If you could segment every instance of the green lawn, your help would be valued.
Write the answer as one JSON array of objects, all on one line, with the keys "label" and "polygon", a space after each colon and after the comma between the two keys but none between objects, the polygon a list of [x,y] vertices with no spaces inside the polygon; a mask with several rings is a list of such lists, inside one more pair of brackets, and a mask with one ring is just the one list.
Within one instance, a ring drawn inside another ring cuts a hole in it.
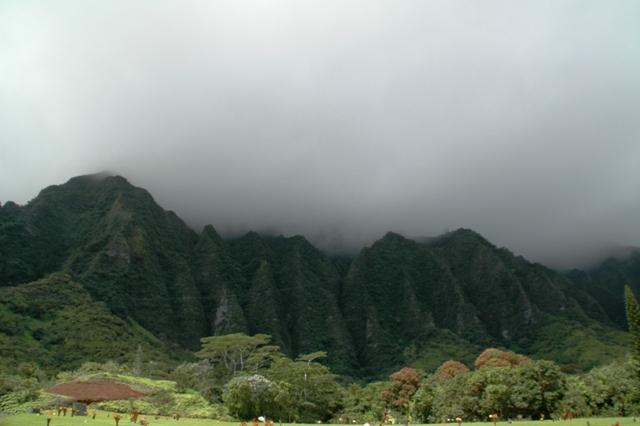
[{"label": "green lawn", "polygon": [[[610,426],[617,422],[622,426],[640,426],[640,419],[621,418],[594,418],[574,419],[570,421],[554,421],[548,420],[544,422],[536,421],[521,421],[512,423],[518,426],[539,426],[543,423],[549,426]],[[51,426],[115,426],[114,420],[106,413],[100,413],[94,421],[89,417],[54,417],[51,422]],[[147,417],[151,425],[190,426],[238,426],[240,422],[224,422],[208,419],[182,419],[178,421],[165,417],[161,417],[157,420],[152,417]],[[33,414],[22,414],[7,417],[0,419],[0,425],[5,426],[46,426],[46,417]],[[132,425],[124,414],[119,426],[128,426]],[[494,426],[490,423],[480,423],[474,423],[474,426]],[[498,422],[498,426],[508,426],[508,422]],[[296,424],[296,426],[318,426],[312,425]],[[288,426],[291,424],[283,424]]]}]

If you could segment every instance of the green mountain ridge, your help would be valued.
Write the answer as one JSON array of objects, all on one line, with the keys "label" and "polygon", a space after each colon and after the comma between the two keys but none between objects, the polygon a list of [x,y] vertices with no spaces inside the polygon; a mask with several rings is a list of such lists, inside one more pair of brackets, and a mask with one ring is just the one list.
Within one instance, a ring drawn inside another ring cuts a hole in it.
[{"label": "green mountain ridge", "polygon": [[[626,338],[618,311],[622,303],[622,286],[640,277],[637,256],[624,261],[610,261],[591,271],[574,271],[564,275],[499,248],[472,230],[461,229],[425,241],[415,241],[391,232],[352,258],[327,256],[302,237],[266,237],[253,232],[232,240],[222,239],[210,224],[198,235],[173,213],[161,209],[146,190],[135,187],[120,176],[92,175],[71,178],[66,184],[47,187],[24,207],[9,202],[0,207],[0,293],[6,303],[37,280],[40,287],[59,279],[61,272],[81,296],[74,306],[100,304],[105,315],[125,321],[111,327],[126,329],[132,324],[151,333],[164,348],[168,342],[195,351],[202,336],[234,332],[267,333],[290,356],[321,350],[329,352],[328,364],[338,373],[375,378],[405,363],[429,367],[452,357],[468,359],[482,347],[501,346],[531,355],[542,354],[582,370],[626,353]],[[13,342],[24,331],[0,330],[0,338]],[[25,351],[5,349],[8,359],[26,357]],[[30,302],[34,306],[45,303],[38,292]]]}]

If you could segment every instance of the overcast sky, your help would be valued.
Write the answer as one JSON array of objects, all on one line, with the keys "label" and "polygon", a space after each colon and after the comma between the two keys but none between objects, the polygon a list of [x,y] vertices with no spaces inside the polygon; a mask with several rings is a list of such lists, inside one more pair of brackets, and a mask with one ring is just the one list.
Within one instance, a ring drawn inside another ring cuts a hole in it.
[{"label": "overcast sky", "polygon": [[605,246],[640,245],[640,1],[565,1],[342,1],[47,1],[4,0],[0,2],[0,201],[28,202],[46,185],[61,183],[76,175],[108,170],[126,176],[133,184],[147,188],[164,208],[174,210],[197,230],[207,222],[229,236],[249,229],[305,235],[324,247],[359,247],[392,230],[411,236],[433,235],[459,227],[473,228],[495,243],[536,261],[565,266],[579,264]]}]

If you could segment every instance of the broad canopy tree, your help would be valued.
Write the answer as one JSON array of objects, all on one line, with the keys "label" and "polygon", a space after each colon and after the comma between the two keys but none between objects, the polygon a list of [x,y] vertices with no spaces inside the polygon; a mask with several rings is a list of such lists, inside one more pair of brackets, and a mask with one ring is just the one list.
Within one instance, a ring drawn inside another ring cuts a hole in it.
[{"label": "broad canopy tree", "polygon": [[495,348],[488,348],[481,353],[475,360],[474,364],[477,369],[485,367],[491,367],[514,366],[529,360],[526,356],[507,351],[503,351]]},{"label": "broad canopy tree", "polygon": [[327,367],[313,361],[322,357],[322,352],[300,356],[296,362],[285,357],[275,360],[269,369],[265,371],[266,376],[280,384],[287,383],[291,391],[291,403],[293,407],[294,417],[301,420],[314,421],[321,420],[325,421],[331,418],[332,414],[339,408],[341,396],[341,389],[337,382],[337,376],[330,371]]},{"label": "broad canopy tree", "polygon": [[459,374],[462,374],[470,371],[468,367],[464,364],[458,361],[453,360],[449,360],[445,362],[436,370],[435,375],[438,380],[446,380],[455,376]]},{"label": "broad canopy tree", "polygon": [[263,376],[255,374],[250,376],[239,376],[231,379],[225,387],[223,398],[225,404],[230,414],[243,420],[248,420],[263,415],[273,418],[278,418],[282,410],[276,402],[280,390],[277,384],[268,379]]},{"label": "broad canopy tree", "polygon": [[215,365],[221,365],[231,378],[224,389],[223,400],[233,415],[246,419],[262,414],[289,421],[302,420],[312,421],[328,420],[337,409],[340,401],[341,393],[335,375],[326,367],[316,362],[328,355],[322,351],[301,355],[294,361],[282,354],[277,346],[270,345],[271,336],[264,334],[248,335],[238,333],[202,338],[202,349],[195,354]]},{"label": "broad canopy tree", "polygon": [[566,379],[559,366],[549,361],[528,360],[512,366],[507,366],[500,362],[500,366],[484,367],[471,371],[463,371],[456,369],[456,374],[445,378],[435,374],[423,381],[420,388],[411,399],[412,403],[411,407],[413,415],[425,422],[438,422],[445,419],[459,416],[467,420],[484,420],[490,414],[496,413],[501,418],[514,418],[518,415],[537,419],[542,413],[548,418],[553,413],[557,413],[559,401],[563,398],[566,387]]},{"label": "broad canopy tree", "polygon": [[252,369],[255,371],[268,365],[270,361],[277,357],[283,356],[280,352],[278,346],[268,345],[271,340],[271,336],[266,334],[258,334],[251,336],[240,333],[224,335],[205,337],[201,339],[202,345],[202,349],[196,353],[197,357],[210,360],[213,364],[221,364],[232,375]]}]

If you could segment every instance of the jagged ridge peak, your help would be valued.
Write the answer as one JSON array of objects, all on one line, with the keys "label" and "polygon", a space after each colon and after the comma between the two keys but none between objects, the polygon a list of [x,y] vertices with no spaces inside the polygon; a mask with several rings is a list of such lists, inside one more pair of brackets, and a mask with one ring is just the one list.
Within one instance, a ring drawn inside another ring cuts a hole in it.
[{"label": "jagged ridge peak", "polygon": [[210,239],[216,242],[220,242],[222,239],[218,233],[215,229],[212,224],[207,224],[203,229],[201,233],[201,237],[204,238]]},{"label": "jagged ridge peak", "polygon": [[471,229],[462,227],[452,231],[447,232],[433,239],[431,242],[436,245],[441,244],[445,244],[459,242],[472,243],[476,243],[490,246],[495,247],[492,243],[479,233]]},{"label": "jagged ridge peak", "polygon": [[106,171],[93,174],[82,175],[73,177],[68,180],[63,184],[51,185],[45,188],[40,194],[63,189],[86,190],[93,188],[109,186],[124,188],[134,188],[127,179],[122,176]]}]

